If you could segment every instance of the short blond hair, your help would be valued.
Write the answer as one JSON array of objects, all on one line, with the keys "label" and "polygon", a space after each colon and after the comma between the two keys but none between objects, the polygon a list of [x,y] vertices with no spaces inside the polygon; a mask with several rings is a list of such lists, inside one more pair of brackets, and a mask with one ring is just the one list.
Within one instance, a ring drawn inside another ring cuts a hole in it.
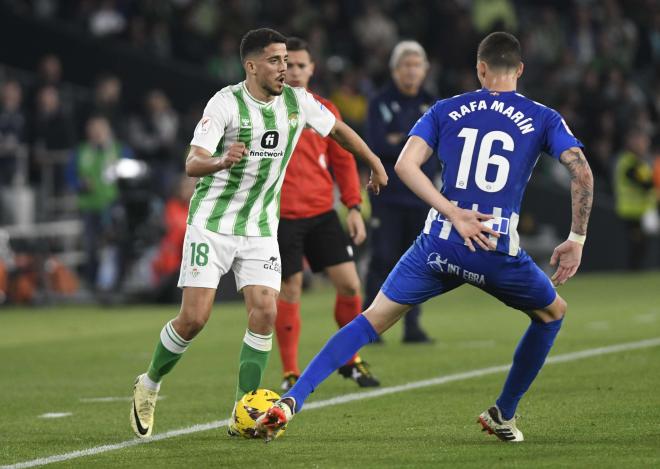
[{"label": "short blond hair", "polygon": [[428,63],[427,55],[421,44],[416,41],[410,40],[405,40],[398,43],[394,48],[391,54],[389,65],[390,69],[393,70],[397,67],[404,56],[412,54],[419,55],[423,59],[425,63]]}]

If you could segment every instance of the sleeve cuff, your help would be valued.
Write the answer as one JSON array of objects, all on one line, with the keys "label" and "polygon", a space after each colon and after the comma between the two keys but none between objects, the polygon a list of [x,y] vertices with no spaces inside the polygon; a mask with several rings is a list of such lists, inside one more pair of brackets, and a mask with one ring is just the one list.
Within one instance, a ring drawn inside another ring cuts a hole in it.
[{"label": "sleeve cuff", "polygon": [[211,154],[212,155],[216,153],[216,147],[211,147],[206,143],[198,141],[197,141],[193,139],[190,143],[191,147],[192,145],[200,147],[210,152]]},{"label": "sleeve cuff", "polygon": [[328,121],[328,125],[327,129],[319,129],[315,128],[315,129],[322,137],[326,137],[328,136],[335,125],[337,120],[334,114],[330,113],[332,116],[332,121]]}]

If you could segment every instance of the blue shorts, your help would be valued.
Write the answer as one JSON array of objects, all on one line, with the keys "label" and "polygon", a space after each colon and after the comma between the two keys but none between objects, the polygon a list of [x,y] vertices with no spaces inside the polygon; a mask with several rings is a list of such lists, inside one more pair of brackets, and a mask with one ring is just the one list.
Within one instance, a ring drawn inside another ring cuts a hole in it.
[{"label": "blue shorts", "polygon": [[556,293],[550,280],[522,248],[516,257],[494,251],[487,251],[477,248],[477,252],[472,252],[464,245],[422,233],[399,261],[389,275],[381,289],[388,298],[396,303],[414,305],[422,303],[431,298],[450,291],[466,283],[476,286],[513,308],[525,311],[541,309],[551,304],[555,299]]}]

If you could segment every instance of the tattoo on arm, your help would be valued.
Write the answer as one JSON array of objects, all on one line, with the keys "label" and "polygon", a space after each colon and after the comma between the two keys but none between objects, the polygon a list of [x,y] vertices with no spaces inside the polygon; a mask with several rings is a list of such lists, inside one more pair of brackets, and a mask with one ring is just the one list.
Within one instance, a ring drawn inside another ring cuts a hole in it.
[{"label": "tattoo on arm", "polygon": [[581,235],[585,235],[587,231],[587,226],[591,210],[593,198],[593,176],[588,163],[580,148],[573,147],[561,153],[560,162],[568,169],[571,179],[572,213],[572,220],[571,231]]}]

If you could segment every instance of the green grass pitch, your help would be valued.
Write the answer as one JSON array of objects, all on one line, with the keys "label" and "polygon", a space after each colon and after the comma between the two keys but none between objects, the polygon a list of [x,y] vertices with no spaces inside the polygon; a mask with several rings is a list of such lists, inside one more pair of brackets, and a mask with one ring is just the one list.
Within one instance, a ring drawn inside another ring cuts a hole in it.
[{"label": "green grass pitch", "polygon": [[[306,411],[297,416],[283,437],[267,445],[260,441],[229,438],[223,427],[53,463],[53,467],[301,467],[381,468],[395,467],[660,467],[660,345],[547,365],[519,406],[525,443],[505,444],[480,432],[475,417],[495,401],[505,376],[503,372]],[[0,466],[131,440],[128,401],[88,401],[84,399],[130,396],[134,376],[145,370],[162,325],[176,313],[177,307],[137,307],[105,308],[0,309]],[[385,387],[509,363],[516,344],[529,320],[477,290],[467,286],[424,305],[423,324],[438,341],[431,345],[402,345],[400,324],[385,335],[385,345],[368,346],[361,352]],[[232,406],[238,353],[246,322],[242,303],[217,304],[210,322],[171,374],[165,378],[156,414],[155,434],[228,418]],[[559,291],[569,303],[569,313],[550,356],[660,337],[660,273],[641,274],[578,275]],[[335,329],[332,313],[334,299],[331,291],[324,289],[304,294],[300,364],[307,363]],[[310,398],[309,403],[360,391],[354,384],[334,374]],[[275,348],[262,386],[277,390],[280,382],[279,356]],[[46,419],[39,416],[49,413],[71,413],[66,417]]]}]

